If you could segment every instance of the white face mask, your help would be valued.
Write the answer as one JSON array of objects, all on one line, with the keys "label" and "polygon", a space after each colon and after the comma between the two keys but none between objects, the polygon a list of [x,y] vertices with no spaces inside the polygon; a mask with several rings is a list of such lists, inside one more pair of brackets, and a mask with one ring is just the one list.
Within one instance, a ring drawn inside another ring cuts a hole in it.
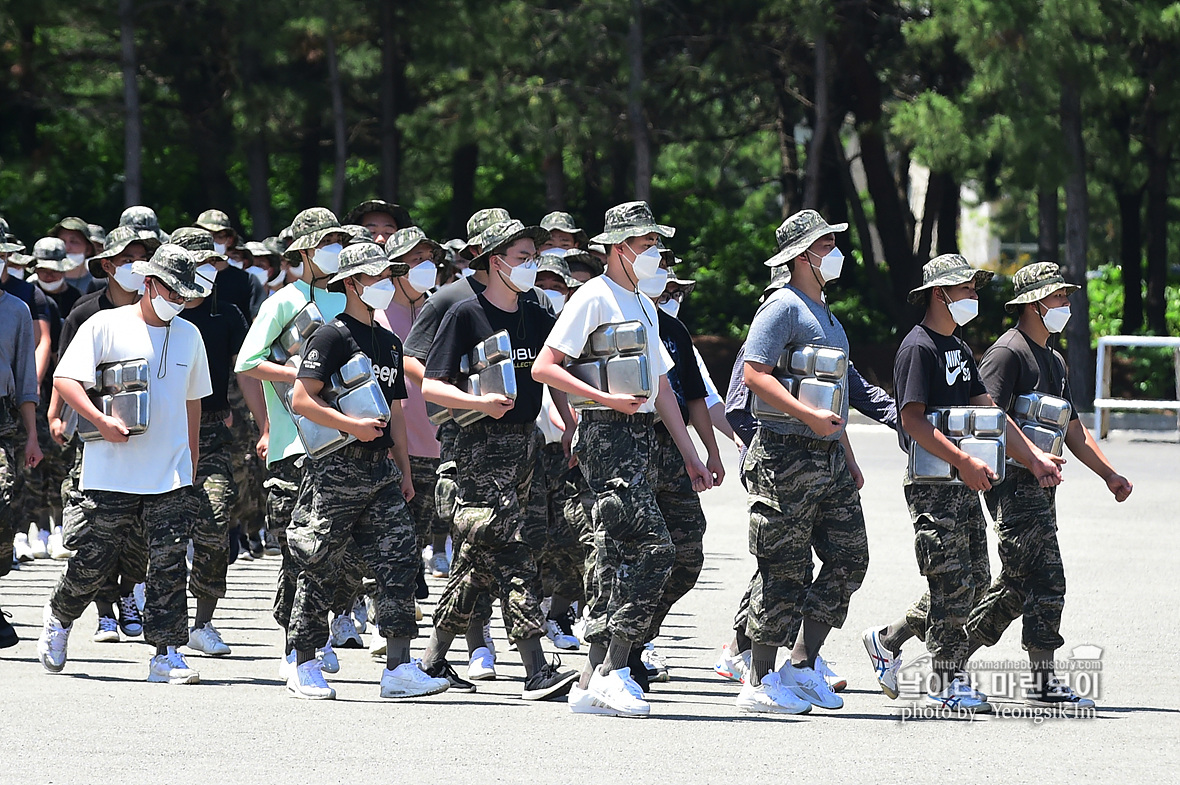
[{"label": "white face mask", "polygon": [[1063,331],[1070,318],[1071,314],[1070,306],[1067,305],[1062,307],[1047,309],[1042,316],[1043,322],[1047,330],[1051,333],[1059,333]]},{"label": "white face mask", "polygon": [[964,326],[975,318],[978,314],[979,301],[970,297],[948,303],[948,309],[953,320],[958,326]]},{"label": "white face mask", "polygon": [[83,264],[86,260],[86,257],[84,253],[67,253],[66,256],[75,266]]},{"label": "white face mask", "polygon": [[427,260],[422,262],[410,269],[407,275],[407,281],[410,287],[420,294],[428,292],[435,286],[437,273],[437,269],[433,261]]},{"label": "white face mask", "polygon": [[339,243],[334,243],[315,250],[313,261],[316,266],[323,273],[327,275],[334,275],[339,269],[339,257],[342,247]]},{"label": "white face mask", "polygon": [[550,301],[555,314],[560,314],[566,301],[566,296],[557,291],[551,290],[544,290],[546,295]]},{"label": "white face mask", "polygon": [[[536,261],[528,261],[511,268],[510,273],[506,280],[510,283],[510,286],[518,292],[523,292],[529,290],[534,286],[538,268]],[[503,278],[503,272],[499,273]]]},{"label": "white face mask", "polygon": [[167,323],[168,323],[185,309],[185,302],[175,303],[156,293],[151,299],[151,305],[158,318]]},{"label": "white face mask", "polygon": [[22,267],[11,265],[6,268],[9,275],[15,279],[22,280],[25,278],[25,269]]},{"label": "white face mask", "polygon": [[196,276],[203,279],[210,287],[214,282],[217,276],[218,270],[212,263],[204,263],[196,268],[195,273]]},{"label": "white face mask", "polygon": [[660,254],[659,250],[656,246],[652,246],[635,257],[632,263],[632,265],[636,278],[641,281],[655,277],[658,273],[660,269]]},{"label": "white face mask", "polygon": [[294,279],[302,279],[304,272],[304,266],[301,262],[299,265],[288,266],[288,271]]},{"label": "white face mask", "polygon": [[817,270],[821,283],[825,284],[840,277],[842,270],[844,256],[838,248],[834,247],[829,253],[820,258],[820,263]]},{"label": "white face mask", "polygon": [[264,286],[269,280],[268,270],[265,268],[255,266],[247,269],[247,272],[251,274],[259,280]]},{"label": "white face mask", "polygon": [[669,299],[667,302],[660,303],[658,307],[670,316],[677,318],[681,303],[674,299]]},{"label": "white face mask", "polygon": [[395,295],[395,288],[392,280],[384,279],[374,284],[362,287],[359,297],[364,304],[376,311],[382,311],[388,307]]},{"label": "white face mask", "polygon": [[[216,253],[220,255],[224,255],[227,249],[226,244],[214,242],[214,249]],[[232,259],[230,264],[233,264]]]},{"label": "white face mask", "polygon": [[243,269],[243,262],[231,258],[227,258],[227,263],[231,266],[238,269]]},{"label": "white face mask", "polygon": [[113,278],[120,288],[129,293],[136,293],[142,290],[144,283],[144,276],[132,271],[132,263],[126,263],[115,268]]},{"label": "white face mask", "polygon": [[471,277],[476,271],[472,268],[468,267],[461,270],[460,273],[461,277]]},{"label": "white face mask", "polygon": [[37,283],[44,291],[51,292],[57,292],[64,288],[66,281],[64,278],[60,278],[56,281],[52,282],[43,281],[39,277]]},{"label": "white face mask", "polygon": [[638,286],[639,291],[653,299],[657,298],[663,293],[667,283],[668,273],[666,269],[658,269],[655,275],[647,278],[639,277]]}]

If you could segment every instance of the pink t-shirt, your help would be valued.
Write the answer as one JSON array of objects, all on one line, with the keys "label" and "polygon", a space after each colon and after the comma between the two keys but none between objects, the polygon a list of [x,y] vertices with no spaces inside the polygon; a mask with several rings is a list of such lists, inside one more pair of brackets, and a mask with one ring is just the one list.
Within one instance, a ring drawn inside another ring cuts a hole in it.
[{"label": "pink t-shirt", "polygon": [[[429,421],[421,388],[407,377],[406,384],[407,397],[401,401],[406,425],[409,455],[434,458],[439,458],[439,446],[436,436],[436,427]],[[393,332],[404,341],[410,330],[416,313],[412,313],[411,309],[393,301],[384,312],[376,312],[375,317],[376,321]]]}]

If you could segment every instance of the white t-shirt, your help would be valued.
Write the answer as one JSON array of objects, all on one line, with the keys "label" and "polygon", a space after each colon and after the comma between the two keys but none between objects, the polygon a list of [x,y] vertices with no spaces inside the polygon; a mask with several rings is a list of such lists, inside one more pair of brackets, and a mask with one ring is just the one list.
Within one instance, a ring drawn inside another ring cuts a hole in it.
[{"label": "white t-shirt", "polygon": [[660,339],[656,306],[647,296],[620,286],[604,274],[596,277],[581,286],[565,305],[546,341],[546,345],[572,358],[580,357],[590,334],[601,325],[639,320],[648,329],[646,353],[652,376],[653,394],[637,411],[642,412],[654,412],[659,379],[673,364]]},{"label": "white t-shirt", "polygon": [[168,327],[150,327],[143,321],[137,304],[98,312],[82,324],[57,366],[53,376],[74,379],[87,388],[95,387],[98,364],[146,358],[149,366],[149,414],[147,431],[119,444],[103,440],[88,443],[84,446],[80,485],[81,490],[106,490],[142,495],[165,493],[192,484],[192,458],[189,447],[187,400],[198,400],[212,393],[206,351],[197,327],[177,316]]},{"label": "white t-shirt", "polygon": [[723,402],[704,362],[699,350],[694,346],[693,351],[696,362],[706,389],[706,396],[705,400],[707,408],[711,408],[715,405]]}]

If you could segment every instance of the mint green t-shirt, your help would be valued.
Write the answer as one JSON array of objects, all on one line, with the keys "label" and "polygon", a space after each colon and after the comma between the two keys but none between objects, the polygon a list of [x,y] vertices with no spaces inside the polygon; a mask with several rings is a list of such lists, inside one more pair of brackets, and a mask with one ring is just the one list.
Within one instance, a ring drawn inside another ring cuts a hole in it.
[{"label": "mint green t-shirt", "polygon": [[[249,371],[270,357],[271,347],[282,331],[310,299],[311,286],[302,280],[286,286],[263,302],[237,356],[236,372]],[[270,429],[267,462],[269,466],[286,458],[303,454],[304,450],[293,421],[281,403],[272,382],[262,381]],[[314,295],[315,303],[326,322],[345,310],[346,296],[342,293],[333,293],[317,288]]]}]

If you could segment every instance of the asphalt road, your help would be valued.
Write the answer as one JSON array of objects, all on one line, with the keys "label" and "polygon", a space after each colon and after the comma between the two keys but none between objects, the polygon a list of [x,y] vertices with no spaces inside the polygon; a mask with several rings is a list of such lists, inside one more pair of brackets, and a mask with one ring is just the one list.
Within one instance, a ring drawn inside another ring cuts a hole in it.
[{"label": "asphalt road", "polygon": [[[376,687],[381,668],[362,650],[342,651],[336,702],[304,702],[288,698],[276,674],[282,637],[268,615],[278,560],[271,558],[231,567],[230,592],[215,620],[234,652],[224,659],[189,657],[203,678],[198,686],[178,687],[146,683],[149,648],[140,641],[98,645],[89,639],[96,622],[92,608],[76,625],[64,674],[49,675],[37,664],[35,646],[43,606],[62,564],[38,561],[0,581],[0,604],[11,613],[22,642],[0,653],[0,739],[6,752],[0,782],[474,782],[742,782],[796,779],[825,782],[1087,781],[1111,771],[1127,782],[1177,781],[1180,693],[1171,658],[1180,648],[1179,493],[1180,446],[1175,433],[1118,432],[1102,447],[1136,487],[1129,501],[1117,506],[1101,482],[1073,460],[1059,495],[1060,538],[1069,582],[1062,659],[1079,646],[1101,647],[1097,717],[1086,719],[899,720],[905,700],[890,701],[878,691],[859,637],[863,628],[895,619],[922,590],[900,483],[904,459],[891,432],[877,426],[853,425],[850,436],[868,480],[863,494],[872,563],[843,630],[834,631],[823,653],[849,681],[845,709],[796,719],[739,715],[732,705],[738,686],[717,677],[711,670],[753,566],[746,547],[745,498],[736,476],[736,451],[725,447],[730,478],[702,497],[709,523],[706,565],[696,589],[673,611],[658,643],[672,667],[672,682],[654,686],[648,720],[571,715],[564,703],[528,704],[519,699],[523,670],[500,636],[500,678],[471,695],[449,694],[417,702],[381,701]],[[1023,662],[1018,624],[976,660]],[[903,656],[912,661],[924,652],[920,642],[909,643]],[[583,655],[567,654],[564,663],[580,668]],[[999,698],[997,706],[1014,711],[1020,703]]]}]

